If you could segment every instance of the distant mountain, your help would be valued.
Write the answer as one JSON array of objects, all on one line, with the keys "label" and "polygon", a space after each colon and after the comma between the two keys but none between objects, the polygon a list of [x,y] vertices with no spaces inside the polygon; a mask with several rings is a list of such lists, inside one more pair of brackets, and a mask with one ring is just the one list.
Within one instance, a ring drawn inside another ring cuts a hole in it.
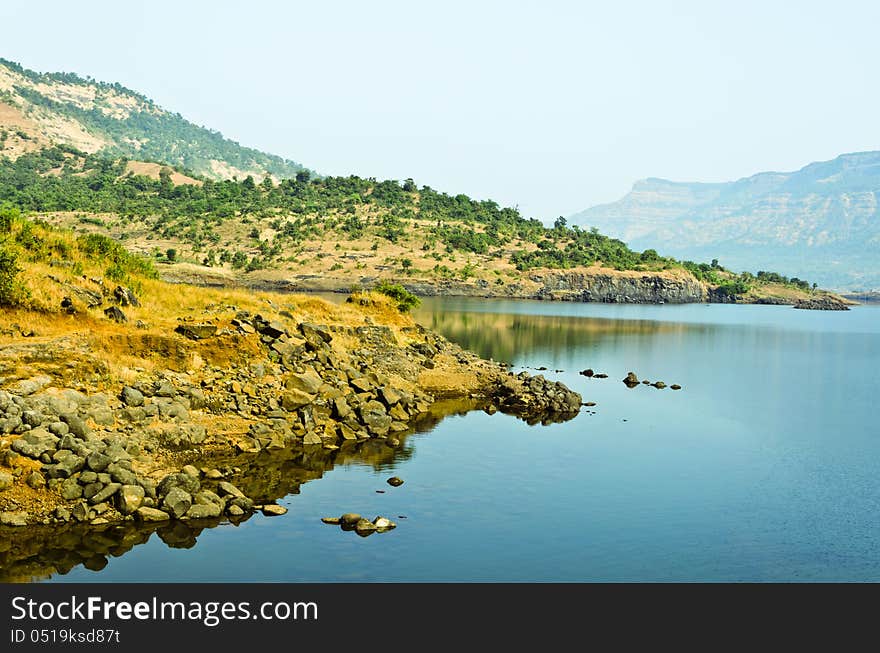
[{"label": "distant mountain", "polygon": [[119,85],[99,82],[70,73],[36,73],[4,59],[0,61],[0,156],[15,157],[23,153],[37,150],[51,143],[69,145],[87,153],[99,153],[173,165],[213,179],[223,179],[253,175],[259,180],[268,174],[278,179],[293,177],[305,168],[299,163],[243,146],[222,136],[219,132],[195,125],[177,114],[166,111],[145,96]]},{"label": "distant mountain", "polygon": [[771,269],[817,283],[821,286],[844,290],[880,289],[880,151],[843,154],[832,161],[814,163],[791,173],[766,172],[728,183],[684,183],[651,178],[636,182],[631,192],[617,202],[596,206],[571,216],[568,222],[585,227],[596,227],[605,234],[622,239],[636,250],[651,248],[682,259],[705,260],[717,258],[726,267],[737,270]]}]

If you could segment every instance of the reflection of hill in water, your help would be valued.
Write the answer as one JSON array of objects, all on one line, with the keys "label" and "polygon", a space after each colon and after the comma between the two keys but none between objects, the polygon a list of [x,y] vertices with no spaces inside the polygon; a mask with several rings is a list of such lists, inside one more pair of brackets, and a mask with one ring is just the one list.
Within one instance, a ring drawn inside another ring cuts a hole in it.
[{"label": "reflection of hill in water", "polygon": [[701,326],[648,320],[639,320],[499,313],[463,312],[438,310],[431,313],[424,312],[418,316],[420,322],[460,345],[484,357],[492,357],[498,360],[511,361],[518,355],[528,352],[570,351],[597,343],[624,339],[636,335],[646,335],[694,329]]},{"label": "reflection of hill in water", "polygon": [[[153,524],[123,522],[95,526],[73,523],[22,528],[0,527],[0,582],[24,582],[47,579],[57,574],[64,574],[81,565],[87,569],[100,572],[108,563],[108,558],[121,556],[149,540],[154,534],[171,548],[192,548],[203,529],[230,523],[230,518]],[[410,434],[429,431],[446,416],[465,413],[479,407],[474,401],[442,401],[435,404],[430,412],[420,418],[412,432],[399,435],[400,445],[392,448],[379,439],[345,445],[334,451],[318,447],[296,448],[203,461],[205,465],[235,470],[228,479],[258,503],[273,501],[291,494],[299,494],[301,484],[320,478],[336,466],[353,464],[368,465],[377,470],[388,469],[395,463],[410,459],[413,454],[413,443],[407,441]],[[235,524],[250,517],[246,515]]]}]

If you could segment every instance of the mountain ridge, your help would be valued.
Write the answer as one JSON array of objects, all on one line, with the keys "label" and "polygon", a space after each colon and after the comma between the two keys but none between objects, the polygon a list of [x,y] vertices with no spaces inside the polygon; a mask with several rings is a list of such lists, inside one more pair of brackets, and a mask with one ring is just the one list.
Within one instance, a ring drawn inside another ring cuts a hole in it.
[{"label": "mountain ridge", "polygon": [[880,195],[880,151],[847,152],[827,161],[813,162],[793,172],[765,171],[730,182],[682,182],[653,177],[637,180],[628,194],[616,202],[595,206],[569,217],[570,223],[595,227],[637,249],[652,247],[683,258],[717,258],[732,269],[751,269],[770,265],[788,274],[809,277],[826,286],[848,290],[862,290],[880,286],[880,267],[875,256],[880,243],[880,219],[877,200]]},{"label": "mountain ridge", "polygon": [[154,161],[212,179],[219,180],[250,175],[261,178],[267,175],[279,180],[307,170],[303,165],[288,159],[244,146],[223,136],[220,132],[188,121],[179,114],[165,110],[145,95],[116,83],[102,82],[73,73],[41,73],[29,70],[14,62],[0,58],[0,105],[7,117],[28,122],[20,130],[27,138],[21,138],[21,134],[13,133],[12,146],[4,149],[3,154],[9,156],[34,149],[19,142],[28,140],[52,142],[71,146],[86,153]]}]

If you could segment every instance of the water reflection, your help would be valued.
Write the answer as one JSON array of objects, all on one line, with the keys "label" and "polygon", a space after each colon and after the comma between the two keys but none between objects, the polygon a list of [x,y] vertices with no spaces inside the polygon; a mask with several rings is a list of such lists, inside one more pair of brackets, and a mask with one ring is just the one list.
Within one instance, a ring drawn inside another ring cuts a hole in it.
[{"label": "water reflection", "polygon": [[699,325],[648,320],[634,320],[603,318],[592,318],[502,313],[482,313],[433,309],[428,305],[416,316],[420,322],[460,345],[486,358],[492,357],[497,360],[512,361],[524,352],[534,353],[542,351],[570,351],[592,345],[637,336],[647,336],[708,329],[707,325]]},{"label": "water reflection", "polygon": [[[98,525],[71,523],[20,528],[0,526],[0,582],[25,582],[51,579],[55,575],[65,575],[78,566],[97,573],[106,567],[110,558],[122,556],[156,536],[169,548],[188,549],[195,546],[204,529],[224,525],[237,525],[255,516],[251,514],[238,518],[221,518],[148,524],[131,521]],[[326,449],[320,446],[298,447],[251,454],[247,453],[194,461],[199,466],[211,466],[222,470],[229,480],[257,503],[273,502],[283,497],[299,494],[302,484],[319,479],[337,466],[366,465],[377,471],[389,469],[413,456],[414,446],[408,438],[414,434],[428,432],[446,417],[488,408],[485,399],[449,399],[435,402],[428,412],[418,417],[410,431],[396,434],[400,443],[390,446],[385,439],[345,443],[337,449]]]}]

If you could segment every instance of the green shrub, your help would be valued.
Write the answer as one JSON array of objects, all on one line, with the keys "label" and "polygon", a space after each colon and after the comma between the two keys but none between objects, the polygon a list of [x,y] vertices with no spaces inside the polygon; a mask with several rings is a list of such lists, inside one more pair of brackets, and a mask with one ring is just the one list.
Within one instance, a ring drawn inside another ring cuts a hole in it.
[{"label": "green shrub", "polygon": [[16,252],[4,244],[0,243],[0,306],[13,306],[18,304],[27,297],[27,291],[18,279],[18,274],[21,270]]},{"label": "green shrub", "polygon": [[407,312],[421,304],[421,299],[407,290],[401,284],[392,284],[386,281],[382,281],[374,287],[375,291],[385,295],[397,302],[397,308],[402,312]]}]

